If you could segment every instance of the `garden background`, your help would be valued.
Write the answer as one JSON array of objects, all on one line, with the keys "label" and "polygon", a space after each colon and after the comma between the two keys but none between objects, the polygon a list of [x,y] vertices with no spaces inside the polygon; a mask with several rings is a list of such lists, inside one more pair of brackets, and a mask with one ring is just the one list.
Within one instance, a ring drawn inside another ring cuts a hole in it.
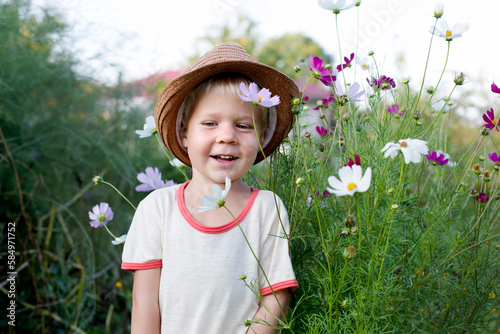
[{"label": "garden background", "polygon": [[[1,299],[9,295],[8,266],[8,223],[15,222],[16,328],[8,325],[9,318],[1,316],[1,332],[68,333],[124,333],[129,331],[132,275],[119,269],[122,245],[114,246],[105,230],[90,228],[87,211],[94,205],[104,200],[112,206],[116,215],[109,226],[117,236],[126,233],[133,211],[110,187],[93,185],[92,177],[99,174],[119,189],[135,204],[146,195],[133,190],[139,183],[135,177],[148,166],[159,167],[165,179],[182,182],[183,176],[170,165],[155,140],[140,140],[134,131],[143,127],[145,117],[151,115],[155,97],[168,80],[190,61],[219,42],[236,41],[260,61],[276,67],[296,78],[303,88],[308,80],[292,69],[298,64],[308,71],[307,59],[311,53],[335,65],[340,63],[333,15],[318,7],[315,1],[308,2],[309,11],[305,12],[291,5],[274,11],[273,15],[287,16],[290,23],[305,30],[270,34],[272,15],[263,20],[254,14],[249,16],[243,1],[209,1],[211,16],[210,29],[200,27],[194,35],[173,46],[170,64],[162,63],[170,54],[157,47],[150,54],[153,58],[137,61],[129,50],[152,45],[176,43],[167,39],[136,39],[130,29],[124,34],[103,18],[96,27],[74,19],[81,3],[70,5],[14,0],[0,2],[0,178],[2,235],[1,244]],[[481,22],[453,43],[449,66],[445,74],[442,95],[453,87],[453,79],[462,71],[465,75],[465,84],[459,88],[452,101],[456,103],[454,116],[448,124],[448,142],[453,144],[454,159],[458,161],[475,139],[483,123],[481,116],[487,109],[498,107],[498,98],[491,93],[489,86],[493,80],[500,81],[500,73],[493,59],[498,44],[493,39],[495,6],[493,2],[470,8],[449,1],[444,16],[454,22],[467,22],[468,15],[482,16]],[[398,28],[413,5],[395,1],[375,7],[367,1],[366,21],[359,30],[354,23],[355,12],[338,15],[344,31],[361,31],[358,55],[365,56],[373,49],[387,73],[397,81],[398,87],[405,78],[411,78],[416,93],[424,66],[434,3],[427,2],[424,28],[407,34],[393,39],[382,38],[384,31]],[[494,334],[500,326],[497,309],[498,262],[488,259],[496,276],[491,277],[493,284],[486,293],[489,298],[477,315],[486,319],[482,332]],[[437,81],[446,55],[446,42],[436,40],[426,90]],[[321,123],[313,109],[316,99],[322,99],[322,87],[319,83],[311,93],[310,119],[306,118],[310,129]],[[344,35],[345,55],[354,51],[356,33]],[[482,27],[481,36],[490,36],[480,47],[470,47],[479,40],[467,35]],[[302,303],[311,311],[299,310],[309,316],[321,305]],[[393,43],[407,47],[408,52],[392,49]],[[308,193],[298,189],[297,198],[307,199]],[[180,7],[169,12],[165,20],[184,9]],[[103,5],[100,18],[110,14]],[[95,38],[95,43],[84,38],[87,34]],[[167,24],[169,35],[176,27]],[[125,53],[129,61],[115,55]],[[323,21],[322,29],[314,25]],[[491,205],[498,208],[498,201]],[[421,47],[413,47],[422,41]]]}]

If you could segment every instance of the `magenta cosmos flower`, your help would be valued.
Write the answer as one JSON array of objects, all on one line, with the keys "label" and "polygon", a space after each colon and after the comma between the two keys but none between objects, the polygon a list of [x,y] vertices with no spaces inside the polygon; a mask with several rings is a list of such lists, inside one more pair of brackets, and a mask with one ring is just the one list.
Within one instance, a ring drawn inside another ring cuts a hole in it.
[{"label": "magenta cosmos flower", "polygon": [[337,66],[337,71],[340,72],[344,69],[348,67],[351,67],[351,64],[354,58],[355,54],[353,53],[351,53],[350,58],[344,57],[344,59],[345,63]]},{"label": "magenta cosmos flower", "polygon": [[393,79],[384,75],[383,75],[378,79],[372,78],[371,82],[367,77],[367,81],[373,88],[377,88],[383,90],[389,90],[396,87],[395,83]]},{"label": "magenta cosmos flower", "polygon": [[496,130],[500,132],[500,131],[498,128],[498,119],[495,119],[493,109],[491,108],[490,110],[485,113],[487,114],[483,114],[483,120],[487,123],[483,125],[483,126],[491,130],[496,128]]},{"label": "magenta cosmos flower", "polygon": [[500,88],[493,82],[491,86],[491,90],[493,93],[497,93],[500,94]]},{"label": "magenta cosmos flower", "polygon": [[[322,137],[327,136],[329,132],[325,127],[316,126],[316,130],[318,134]],[[330,134],[332,134],[331,132],[330,130]]]},{"label": "magenta cosmos flower", "polygon": [[90,210],[88,213],[89,217],[91,220],[89,223],[92,227],[96,228],[101,226],[105,226],[109,221],[113,219],[114,214],[110,207],[109,208],[109,204],[105,202],[101,202],[100,204],[93,207],[91,212]]},{"label": "magenta cosmos flower", "polygon": [[359,157],[356,153],[354,161],[351,157],[346,165],[343,166],[347,166],[352,167],[354,165],[362,166],[361,165],[360,157]]},{"label": "magenta cosmos flower", "polygon": [[279,96],[275,96],[271,97],[271,93],[268,89],[262,88],[259,92],[258,89],[257,84],[253,82],[249,84],[248,89],[245,84],[241,82],[239,87],[243,95],[238,93],[239,97],[244,101],[248,102],[252,102],[254,105],[258,104],[264,107],[269,108],[277,105],[281,102]]},{"label": "magenta cosmos flower", "polygon": [[500,163],[500,154],[498,154],[495,152],[488,155],[489,159],[496,163]]},{"label": "magenta cosmos flower", "polygon": [[449,159],[446,159],[446,158],[445,154],[441,154],[435,151],[431,152],[429,151],[427,155],[426,156],[429,161],[434,165],[445,165],[448,163]]},{"label": "magenta cosmos flower", "polygon": [[332,82],[336,80],[336,77],[332,75],[332,70],[330,69],[325,69],[325,67],[323,67],[323,62],[324,61],[319,58],[314,56],[314,54],[311,54],[309,61],[311,66],[310,69],[313,73],[313,77],[321,81],[324,85],[328,86],[332,86]]},{"label": "magenta cosmos flower", "polygon": [[481,192],[479,192],[475,197],[476,200],[481,204],[486,203],[489,199],[489,198],[485,193]]}]

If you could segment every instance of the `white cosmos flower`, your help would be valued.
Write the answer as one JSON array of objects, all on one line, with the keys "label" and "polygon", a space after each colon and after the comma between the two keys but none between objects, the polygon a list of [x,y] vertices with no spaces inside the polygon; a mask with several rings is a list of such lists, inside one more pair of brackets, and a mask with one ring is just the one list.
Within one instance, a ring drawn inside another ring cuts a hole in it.
[{"label": "white cosmos flower", "polygon": [[135,133],[139,135],[140,138],[144,138],[149,137],[157,133],[156,125],[153,116],[148,116],[146,119],[143,130],[136,130]]},{"label": "white cosmos flower", "polygon": [[461,24],[459,23],[455,24],[450,28],[445,20],[441,20],[439,24],[439,28],[433,25],[430,28],[430,32],[438,36],[443,38],[447,41],[450,41],[454,39],[462,36],[462,34],[469,30],[470,26],[468,23]]},{"label": "white cosmos flower", "polygon": [[204,195],[200,201],[204,206],[195,208],[200,212],[216,209],[223,206],[225,203],[225,198],[230,189],[231,185],[231,181],[227,176],[225,179],[225,189],[223,190],[219,185],[215,184],[211,186],[211,190],[214,196]]},{"label": "white cosmos flower", "polygon": [[407,164],[411,163],[409,162],[418,163],[421,161],[422,155],[427,154],[429,150],[426,141],[421,140],[417,139],[409,139],[405,139],[399,140],[399,143],[392,143],[394,142],[387,143],[381,151],[381,152],[385,152],[384,156],[385,158],[389,157],[394,158],[400,150],[403,154],[406,165]]},{"label": "white cosmos flower", "polygon": [[333,11],[333,13],[338,14],[342,11],[354,7],[355,3],[352,3],[348,5],[346,5],[346,0],[336,0],[338,1],[332,0],[318,0],[318,5],[323,8],[329,10]]},{"label": "white cosmos flower", "polygon": [[328,183],[333,188],[327,188],[328,191],[338,196],[350,195],[351,196],[356,192],[364,192],[368,190],[370,186],[371,182],[371,169],[369,166],[366,170],[364,175],[362,175],[362,170],[361,166],[357,165],[353,165],[352,167],[346,166],[342,167],[339,171],[339,176],[340,180],[333,176],[328,177]]},{"label": "white cosmos flower", "polygon": [[343,83],[342,85],[341,80],[336,80],[335,83],[335,91],[336,93],[339,97],[346,96],[350,102],[359,102],[363,101],[364,90],[361,90],[361,87],[359,83],[355,82],[347,88],[347,94],[344,90]]},{"label": "white cosmos flower", "polygon": [[126,240],[127,235],[125,234],[117,238],[114,239],[116,240],[111,241],[113,245],[118,245],[125,242]]},{"label": "white cosmos flower", "polygon": [[364,70],[368,70],[370,69],[370,65],[368,63],[368,58],[366,57],[357,57],[357,61],[356,61],[359,66]]}]

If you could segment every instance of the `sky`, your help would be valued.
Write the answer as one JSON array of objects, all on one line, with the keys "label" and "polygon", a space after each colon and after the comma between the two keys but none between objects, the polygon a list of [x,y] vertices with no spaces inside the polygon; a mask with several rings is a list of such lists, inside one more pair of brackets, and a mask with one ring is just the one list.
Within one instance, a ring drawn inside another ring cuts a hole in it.
[{"label": "sky", "polygon": [[[156,0],[34,0],[34,4],[45,4],[53,7],[60,12],[71,27],[68,38],[71,48],[83,63],[82,71],[106,83],[116,83],[120,72],[122,80],[129,81],[143,78],[161,71],[176,70],[186,65],[186,58],[193,55],[197,47],[196,39],[203,36],[215,26],[220,26],[243,12],[258,23],[257,31],[260,39],[276,37],[288,32],[304,34],[312,38],[338,60],[339,50],[335,18],[332,12],[319,7],[316,0],[193,0],[178,1]],[[435,3],[440,2],[445,6],[443,18],[451,25],[458,23],[470,23],[470,29],[463,36],[452,41],[447,68],[443,81],[452,82],[454,75],[462,72],[466,75],[468,88],[488,90],[492,81],[500,82],[500,68],[497,64],[500,47],[495,32],[500,31],[500,0],[483,0],[472,5],[471,0],[422,0],[418,1],[402,0],[362,0],[359,12],[353,8],[337,15],[342,56],[358,50],[357,54],[363,56],[372,50],[384,74],[401,81],[404,76],[420,82],[424,68],[431,36],[428,29],[436,21],[433,16]],[[436,83],[446,59],[447,42],[437,36],[433,41],[426,84]],[[358,75],[357,80],[365,80]]]}]

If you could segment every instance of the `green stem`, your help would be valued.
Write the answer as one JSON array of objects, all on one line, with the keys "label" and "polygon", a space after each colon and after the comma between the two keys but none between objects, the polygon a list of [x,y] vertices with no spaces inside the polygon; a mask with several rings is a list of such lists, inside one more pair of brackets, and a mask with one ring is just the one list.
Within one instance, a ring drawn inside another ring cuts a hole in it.
[{"label": "green stem", "polygon": [[119,190],[110,183],[106,181],[103,180],[100,182],[109,186],[113,189],[129,203],[134,209],[135,211],[136,209],[136,208]]},{"label": "green stem", "polygon": [[164,153],[167,157],[172,165],[185,177],[186,181],[189,181],[189,179],[187,176],[180,167],[175,164],[170,156],[166,151],[159,137],[159,135],[157,132],[155,136],[158,142]]}]

